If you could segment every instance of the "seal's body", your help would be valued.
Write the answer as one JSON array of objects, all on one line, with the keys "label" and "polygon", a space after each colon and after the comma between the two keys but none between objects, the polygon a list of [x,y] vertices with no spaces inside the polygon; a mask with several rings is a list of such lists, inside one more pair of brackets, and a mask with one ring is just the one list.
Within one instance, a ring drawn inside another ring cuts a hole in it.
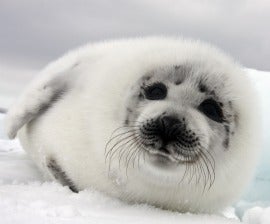
[{"label": "seal's body", "polygon": [[159,207],[186,212],[213,212],[223,208],[237,199],[252,176],[258,152],[260,134],[255,94],[249,81],[240,67],[217,49],[197,41],[169,38],[143,38],[100,43],[86,46],[70,53],[49,65],[31,85],[8,113],[6,125],[10,138],[14,138],[17,133],[23,147],[47,176],[69,186],[71,190],[77,191],[91,187],[129,202],[148,203]]}]

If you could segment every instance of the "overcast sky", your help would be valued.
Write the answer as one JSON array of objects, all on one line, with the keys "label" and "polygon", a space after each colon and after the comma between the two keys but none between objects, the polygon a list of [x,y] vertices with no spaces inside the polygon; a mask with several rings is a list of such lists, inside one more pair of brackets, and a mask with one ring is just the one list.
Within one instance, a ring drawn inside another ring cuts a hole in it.
[{"label": "overcast sky", "polygon": [[162,0],[87,0],[0,0],[0,63],[6,65],[10,64],[27,68],[39,69],[68,50],[91,41],[102,40],[121,37],[140,36],[161,34],[170,35],[179,35],[207,41],[221,48],[242,63],[244,66],[261,70],[270,70],[270,0]]}]

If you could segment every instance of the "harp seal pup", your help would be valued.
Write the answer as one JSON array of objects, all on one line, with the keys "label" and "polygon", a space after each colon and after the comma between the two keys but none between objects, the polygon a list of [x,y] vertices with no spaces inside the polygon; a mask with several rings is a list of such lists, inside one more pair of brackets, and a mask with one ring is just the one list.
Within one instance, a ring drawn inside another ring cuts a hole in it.
[{"label": "harp seal pup", "polygon": [[23,147],[47,177],[58,181],[76,192],[88,188],[92,188],[131,203],[147,203],[161,208],[184,212],[192,212],[211,213],[219,211],[237,200],[251,179],[260,146],[260,116],[255,92],[243,69],[233,60],[212,46],[201,42],[182,38],[150,37],[105,42],[87,45],[71,52],[47,66],[19,98],[17,103],[9,110],[6,121],[6,129],[10,138],[18,137]]}]

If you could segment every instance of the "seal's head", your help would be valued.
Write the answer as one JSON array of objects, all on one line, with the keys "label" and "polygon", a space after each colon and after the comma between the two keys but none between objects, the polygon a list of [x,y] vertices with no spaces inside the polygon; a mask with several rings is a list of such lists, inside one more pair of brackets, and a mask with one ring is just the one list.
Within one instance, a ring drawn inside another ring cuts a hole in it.
[{"label": "seal's head", "polygon": [[139,135],[137,140],[141,145],[142,150],[145,150],[151,157],[156,162],[160,161],[179,164],[190,163],[200,163],[199,159],[212,171],[208,175],[214,175],[214,164],[211,153],[217,148],[227,150],[230,143],[230,138],[234,131],[237,120],[237,113],[233,110],[230,99],[224,94],[224,83],[226,80],[213,77],[209,80],[209,73],[204,74],[203,70],[197,65],[187,65],[189,64],[159,68],[150,72],[141,78],[139,82],[134,86],[132,96],[128,100],[129,104],[128,106],[126,124],[136,126],[131,129]]},{"label": "seal's head", "polygon": [[[242,192],[243,188],[248,182],[253,171],[256,150],[258,137],[258,122],[254,110],[256,96],[244,73],[238,65],[219,52],[218,60],[215,59],[216,50],[208,49],[208,57],[198,59],[192,57],[177,64],[173,63],[152,66],[137,77],[136,81],[132,81],[126,90],[126,96],[124,104],[124,111],[121,122],[112,135],[106,146],[106,158],[109,162],[111,170],[113,162],[117,163],[120,170],[123,166],[129,179],[136,180],[136,187],[143,196],[144,200],[160,206],[174,208],[178,206],[183,210],[195,210],[199,207],[206,211],[214,210],[225,205]],[[163,189],[163,191],[157,191],[158,197],[150,196],[155,194],[155,188]],[[129,189],[132,194],[139,194],[137,189],[136,193]],[[179,205],[177,201],[187,201]],[[243,180],[238,175],[244,176]],[[123,110],[120,106],[118,110]]]}]

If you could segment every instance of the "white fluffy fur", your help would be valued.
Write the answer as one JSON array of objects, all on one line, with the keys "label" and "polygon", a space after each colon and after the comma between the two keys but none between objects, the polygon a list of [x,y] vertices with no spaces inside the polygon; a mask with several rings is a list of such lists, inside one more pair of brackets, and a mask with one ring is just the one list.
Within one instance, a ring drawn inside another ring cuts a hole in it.
[{"label": "white fluffy fur", "polygon": [[[259,148],[259,137],[260,133],[258,109],[252,86],[240,66],[215,48],[197,41],[185,40],[177,38],[154,38],[150,37],[107,42],[88,45],[71,52],[46,67],[9,112],[6,121],[7,132],[12,139],[17,133],[24,148],[45,174],[50,175],[45,165],[46,157],[53,156],[80,189],[92,187],[113,196],[132,202],[144,202],[161,207],[180,211],[203,212],[213,212],[221,209],[233,202],[239,197],[252,176]],[[104,153],[105,145],[111,135],[112,131],[123,123],[125,99],[131,85],[147,71],[165,65],[177,65],[188,61],[195,61],[204,63],[206,67],[219,74],[227,74],[232,83],[228,88],[228,94],[232,94],[239,117],[239,125],[233,138],[229,149],[215,154],[216,165],[215,169],[216,175],[214,184],[209,190],[201,191],[200,186],[183,182],[179,184],[180,175],[175,172],[171,174],[165,171],[154,169],[144,168],[142,163],[142,169],[129,167],[127,177],[126,171],[113,166],[109,172],[104,160]],[[66,93],[39,117],[41,105],[49,104],[58,90],[65,89]]]}]

